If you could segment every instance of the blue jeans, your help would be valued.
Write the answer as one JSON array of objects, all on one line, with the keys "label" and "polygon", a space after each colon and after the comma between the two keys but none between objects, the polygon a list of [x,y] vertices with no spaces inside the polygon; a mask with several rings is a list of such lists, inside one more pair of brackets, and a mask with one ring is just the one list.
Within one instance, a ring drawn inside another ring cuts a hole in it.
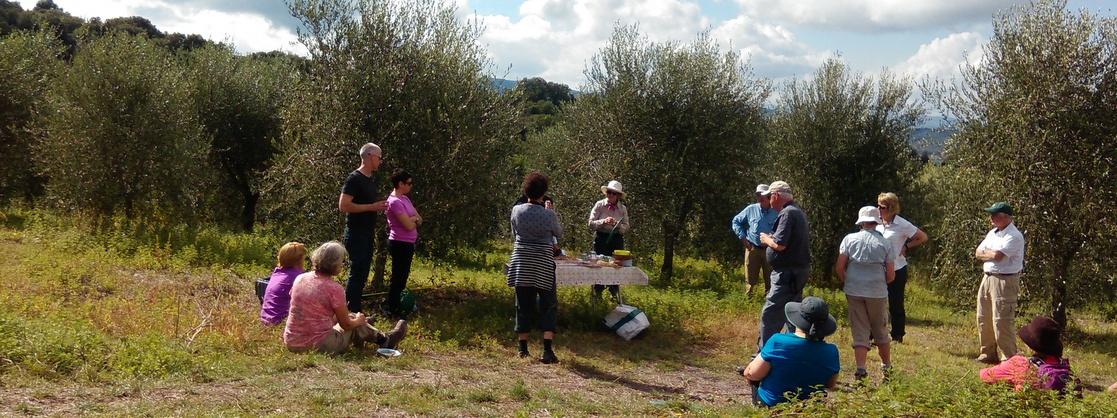
[{"label": "blue jeans", "polygon": [[343,240],[351,263],[345,292],[348,311],[356,313],[361,312],[363,291],[367,282],[372,259],[373,239],[371,231],[367,233],[353,233],[347,227]]},{"label": "blue jeans", "polygon": [[762,349],[769,338],[773,335],[782,331],[786,325],[788,330],[794,330],[795,326],[788,322],[783,307],[789,302],[802,302],[803,294],[809,272],[809,267],[798,267],[784,268],[773,268],[770,278],[770,288],[767,294],[765,303],[762,308],[759,331],[758,352]]}]

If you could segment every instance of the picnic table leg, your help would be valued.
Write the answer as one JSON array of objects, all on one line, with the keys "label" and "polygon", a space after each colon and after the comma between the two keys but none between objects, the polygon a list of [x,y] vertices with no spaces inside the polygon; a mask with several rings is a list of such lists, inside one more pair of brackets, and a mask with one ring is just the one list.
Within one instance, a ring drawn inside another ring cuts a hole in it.
[{"label": "picnic table leg", "polygon": [[617,301],[620,305],[624,305],[624,303],[620,285],[617,285],[617,293],[616,295]]}]

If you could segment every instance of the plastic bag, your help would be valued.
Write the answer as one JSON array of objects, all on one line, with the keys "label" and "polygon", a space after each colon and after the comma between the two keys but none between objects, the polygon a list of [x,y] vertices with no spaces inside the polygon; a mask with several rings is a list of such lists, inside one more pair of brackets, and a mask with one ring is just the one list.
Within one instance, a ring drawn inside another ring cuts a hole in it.
[{"label": "plastic bag", "polygon": [[644,312],[633,306],[621,304],[616,307],[613,311],[606,315],[604,321],[605,325],[618,334],[619,336],[627,341],[633,338],[650,326],[650,322]]}]

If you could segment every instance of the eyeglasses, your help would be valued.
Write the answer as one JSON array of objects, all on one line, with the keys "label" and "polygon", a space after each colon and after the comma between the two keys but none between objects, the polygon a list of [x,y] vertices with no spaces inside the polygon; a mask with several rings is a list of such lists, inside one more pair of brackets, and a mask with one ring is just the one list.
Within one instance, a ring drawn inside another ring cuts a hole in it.
[{"label": "eyeglasses", "polygon": [[608,195],[620,195],[620,193],[610,190],[605,193]]},{"label": "eyeglasses", "polygon": [[890,208],[886,205],[877,205],[877,208],[881,210],[887,210]]}]

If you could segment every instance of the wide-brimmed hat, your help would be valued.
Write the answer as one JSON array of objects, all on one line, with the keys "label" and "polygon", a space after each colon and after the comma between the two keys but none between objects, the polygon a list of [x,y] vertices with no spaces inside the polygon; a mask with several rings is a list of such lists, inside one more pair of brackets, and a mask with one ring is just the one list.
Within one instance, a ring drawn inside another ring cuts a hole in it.
[{"label": "wide-brimmed hat", "polygon": [[1027,325],[1018,329],[1018,335],[1025,344],[1037,353],[1061,357],[1063,352],[1063,345],[1061,341],[1062,329],[1057,322],[1050,318],[1042,316],[1037,316]]},{"label": "wide-brimmed hat", "polygon": [[758,184],[756,187],[755,193],[763,196],[767,196],[770,194],[769,189],[769,185],[767,184]]},{"label": "wide-brimmed hat", "polygon": [[623,197],[624,195],[622,184],[618,181],[614,180],[610,180],[606,185],[601,187],[602,194],[607,194],[608,191],[612,191],[618,193]]},{"label": "wide-brimmed hat", "polygon": [[784,309],[787,320],[800,329],[804,330],[811,339],[819,340],[834,333],[837,328],[836,321],[833,316],[829,314],[828,306],[825,301],[817,297],[805,297],[802,302],[787,302]]},{"label": "wide-brimmed hat", "polygon": [[875,223],[879,224],[882,223],[879,210],[876,206],[865,206],[860,208],[858,212],[858,217],[855,223],[857,225],[864,223]]},{"label": "wide-brimmed hat", "polygon": [[987,212],[991,214],[1004,213],[1011,216],[1014,212],[1012,206],[1006,202],[996,202],[989,207],[984,209]]}]

